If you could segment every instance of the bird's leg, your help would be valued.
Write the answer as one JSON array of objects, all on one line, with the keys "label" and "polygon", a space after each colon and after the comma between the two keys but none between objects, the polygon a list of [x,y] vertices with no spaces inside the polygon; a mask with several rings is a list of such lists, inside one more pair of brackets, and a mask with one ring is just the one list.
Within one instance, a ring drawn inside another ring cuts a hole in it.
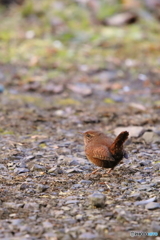
[{"label": "bird's leg", "polygon": [[100,170],[99,168],[95,170],[89,175],[94,174]]},{"label": "bird's leg", "polygon": [[111,187],[105,182],[105,184],[108,188],[110,192]]},{"label": "bird's leg", "polygon": [[99,184],[106,185],[110,192],[111,187],[106,183],[108,182],[99,182]]},{"label": "bird's leg", "polygon": [[[88,177],[89,177],[93,174],[97,173],[100,169],[99,168],[95,170],[89,174],[88,173]],[[110,169],[105,173],[108,174],[114,169],[112,168]]]},{"label": "bird's leg", "polygon": [[87,174],[87,177],[89,177],[93,174],[94,174],[100,170],[99,168],[95,170],[89,174]]},{"label": "bird's leg", "polygon": [[111,168],[105,173],[107,174],[111,173],[111,172],[114,168],[115,167]]},{"label": "bird's leg", "polygon": [[109,174],[113,169],[112,168],[107,171],[106,170],[106,174]]}]

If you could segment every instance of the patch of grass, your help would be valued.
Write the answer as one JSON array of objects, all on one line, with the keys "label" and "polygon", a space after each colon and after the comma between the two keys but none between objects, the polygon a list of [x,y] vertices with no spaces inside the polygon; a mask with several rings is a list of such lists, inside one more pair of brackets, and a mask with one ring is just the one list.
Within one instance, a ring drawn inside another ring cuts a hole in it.
[{"label": "patch of grass", "polygon": [[27,0],[29,1],[26,1],[22,7],[21,11],[22,17],[26,17],[24,18],[31,16],[33,13],[34,15],[34,8],[33,1],[31,0]]},{"label": "patch of grass", "polygon": [[[149,59],[149,63],[156,65],[159,52],[159,23],[142,18],[135,24],[118,28],[99,25],[97,26],[92,23],[90,17],[90,13],[85,4],[79,4],[69,1],[45,0],[40,4],[36,1],[28,0],[21,6],[13,6],[6,11],[2,11],[0,18],[1,23],[0,30],[0,58],[2,63],[24,64],[30,66],[33,58],[37,56],[38,60],[37,67],[47,66],[51,69],[53,65],[57,65],[61,73],[69,68],[67,67],[76,67],[76,63],[92,66],[102,66],[106,59],[117,58],[122,61],[127,58],[136,59],[142,59],[146,62],[146,54]],[[107,3],[102,0],[99,3],[100,7],[97,12],[97,17],[101,19],[112,15],[122,10],[122,5],[118,4]]]},{"label": "patch of grass", "polygon": [[12,131],[7,130],[2,128],[0,128],[0,135],[14,135],[14,132]]},{"label": "patch of grass", "polygon": [[23,104],[27,103],[25,104],[32,104],[38,107],[43,107],[44,105],[44,108],[47,104],[42,97],[29,94],[18,94],[14,95],[9,95],[8,97],[13,101],[22,102]]},{"label": "patch of grass", "polygon": [[111,16],[117,13],[118,12],[120,12],[122,8],[122,5],[120,4],[114,4],[110,2],[111,3],[104,1],[106,0],[102,0],[100,6],[98,13],[98,15],[99,19],[103,20],[103,19]]},{"label": "patch of grass", "polygon": [[57,105],[63,105],[61,106],[68,105],[79,105],[80,103],[80,102],[74,99],[70,98],[64,98],[66,99],[61,99],[57,101]]},{"label": "patch of grass", "polygon": [[112,104],[116,102],[112,99],[110,98],[106,98],[105,97],[104,102],[108,104]]}]

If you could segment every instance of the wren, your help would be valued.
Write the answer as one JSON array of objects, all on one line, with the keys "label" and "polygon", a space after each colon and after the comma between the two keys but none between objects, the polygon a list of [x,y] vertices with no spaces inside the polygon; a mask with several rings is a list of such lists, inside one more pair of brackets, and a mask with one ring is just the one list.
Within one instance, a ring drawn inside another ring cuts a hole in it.
[{"label": "wren", "polygon": [[[126,151],[122,148],[124,143],[127,139],[129,135],[130,134],[126,131],[121,132],[115,139],[112,138],[107,136],[103,133],[99,131],[94,131],[90,130],[83,133],[84,137],[85,151],[86,156],[91,162],[100,167],[105,168],[110,168],[109,172],[114,169],[117,164],[124,158],[122,157],[128,158]],[[91,173],[96,173],[99,169]]]}]

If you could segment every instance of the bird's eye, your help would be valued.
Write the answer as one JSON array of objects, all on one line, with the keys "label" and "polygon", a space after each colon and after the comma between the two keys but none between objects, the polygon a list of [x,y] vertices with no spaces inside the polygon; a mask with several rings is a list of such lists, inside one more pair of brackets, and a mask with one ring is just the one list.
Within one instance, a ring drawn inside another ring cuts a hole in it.
[{"label": "bird's eye", "polygon": [[90,134],[86,134],[86,137],[90,138],[92,136]]}]

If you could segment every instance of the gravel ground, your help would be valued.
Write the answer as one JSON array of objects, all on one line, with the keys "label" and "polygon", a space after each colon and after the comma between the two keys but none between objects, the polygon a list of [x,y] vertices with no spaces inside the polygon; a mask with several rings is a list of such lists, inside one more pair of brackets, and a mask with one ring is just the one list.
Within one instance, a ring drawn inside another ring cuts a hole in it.
[{"label": "gravel ground", "polygon": [[[7,131],[14,131],[14,133],[2,133],[0,139],[0,150],[1,158],[0,170],[1,174],[0,179],[1,189],[0,196],[0,239],[9,240],[39,239],[56,240],[89,239],[99,240],[112,239],[130,239],[130,232],[155,232],[159,237],[147,237],[147,239],[160,239],[160,199],[159,194],[160,178],[159,145],[160,141],[159,126],[157,121],[159,109],[151,107],[140,109],[141,104],[131,107],[130,103],[118,103],[107,108],[103,103],[97,105],[94,95],[84,100],[82,95],[83,107],[77,106],[63,106],[59,108],[38,107],[34,105],[26,106],[23,100],[17,100],[10,101],[11,96],[7,94],[1,94],[1,100],[3,108],[1,115],[1,126]],[[130,132],[130,137],[125,146],[130,158],[124,161],[108,176],[103,169],[89,178],[87,174],[97,168],[87,160],[85,156],[82,136],[77,133],[89,129],[97,129],[105,132],[112,136],[119,131],[125,129]],[[48,101],[44,95],[43,100],[47,102],[54,100],[54,96]],[[92,110],[95,103],[97,114]],[[137,238],[146,240],[146,236]],[[86,103],[92,100],[92,105]],[[145,126],[142,122],[146,122]]]}]

